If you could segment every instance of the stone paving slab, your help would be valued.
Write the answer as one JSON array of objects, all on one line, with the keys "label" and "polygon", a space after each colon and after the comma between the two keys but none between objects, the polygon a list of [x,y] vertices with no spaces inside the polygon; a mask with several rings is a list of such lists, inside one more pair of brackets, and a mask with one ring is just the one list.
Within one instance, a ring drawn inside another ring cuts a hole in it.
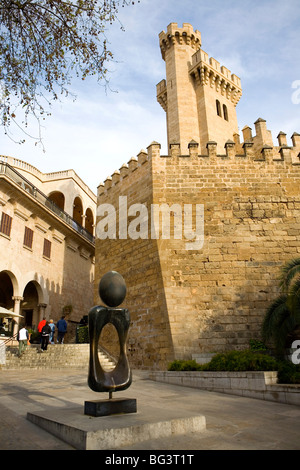
[{"label": "stone paving slab", "polygon": [[[155,406],[162,422],[169,404],[169,410],[185,412],[183,416],[205,416],[206,430],[199,432],[189,432],[179,435],[171,435],[157,438],[154,434],[150,439],[123,446],[121,451],[157,451],[170,452],[190,450],[196,451],[209,450],[300,450],[300,410],[299,406],[271,402],[250,398],[228,395],[169,384],[155,382],[147,379],[147,374],[134,371],[132,385],[123,395],[137,398],[138,409],[142,412],[141,403],[150,408]],[[87,373],[83,370],[61,371],[48,370],[36,371],[16,371],[0,370],[0,450],[74,450],[74,446],[66,443],[27,420],[27,413],[52,413],[74,408],[83,409],[84,400],[99,399],[99,394],[90,390],[87,384]]]}]

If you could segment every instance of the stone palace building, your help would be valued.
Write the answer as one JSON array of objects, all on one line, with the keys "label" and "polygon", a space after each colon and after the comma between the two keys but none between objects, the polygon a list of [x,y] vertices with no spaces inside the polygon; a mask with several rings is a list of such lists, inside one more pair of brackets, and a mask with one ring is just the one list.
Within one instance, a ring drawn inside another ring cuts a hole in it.
[{"label": "stone palace building", "polygon": [[[22,316],[27,328],[36,329],[39,321],[44,317],[57,321],[64,313],[69,324],[69,332],[89,310],[93,304],[94,262],[95,249],[94,234],[96,207],[96,197],[85,183],[71,170],[45,174],[26,162],[10,157],[0,156],[0,245],[1,249],[0,272],[0,306]],[[0,332],[2,337],[13,332],[14,326],[16,332],[19,316],[14,323],[13,318],[5,320]]]}]

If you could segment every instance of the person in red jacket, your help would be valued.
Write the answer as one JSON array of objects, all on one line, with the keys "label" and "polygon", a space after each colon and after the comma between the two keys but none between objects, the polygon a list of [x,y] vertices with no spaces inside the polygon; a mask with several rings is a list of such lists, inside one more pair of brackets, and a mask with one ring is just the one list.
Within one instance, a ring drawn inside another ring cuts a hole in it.
[{"label": "person in red jacket", "polygon": [[42,333],[41,335],[42,329],[46,324],[46,319],[45,317],[39,322],[38,327],[38,331],[40,334],[40,344],[42,340]]},{"label": "person in red jacket", "polygon": [[45,317],[39,322],[38,327],[38,332],[41,333],[42,329],[46,324],[46,319]]}]

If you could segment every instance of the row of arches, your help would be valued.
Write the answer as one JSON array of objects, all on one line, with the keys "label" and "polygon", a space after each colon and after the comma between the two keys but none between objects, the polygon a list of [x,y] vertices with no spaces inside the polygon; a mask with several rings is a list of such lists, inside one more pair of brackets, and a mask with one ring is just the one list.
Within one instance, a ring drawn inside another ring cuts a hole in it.
[{"label": "row of arches", "polygon": [[[94,227],[94,216],[93,212],[91,208],[87,208],[84,213],[83,204],[81,199],[78,195],[73,202],[73,208],[72,213],[69,214],[73,219],[76,223],[85,228],[89,233],[93,235]],[[62,210],[65,211],[65,197],[63,193],[59,191],[55,191],[50,193],[48,197],[57,206]]]},{"label": "row of arches", "polygon": [[[0,271],[0,306],[17,314],[22,316],[22,320],[28,328],[36,329],[39,322],[45,315],[47,296],[45,290],[37,280],[29,280],[22,288],[19,284],[14,274],[8,271]],[[11,336],[17,332],[20,317],[16,317],[8,318],[1,314],[0,323],[0,336]]]}]

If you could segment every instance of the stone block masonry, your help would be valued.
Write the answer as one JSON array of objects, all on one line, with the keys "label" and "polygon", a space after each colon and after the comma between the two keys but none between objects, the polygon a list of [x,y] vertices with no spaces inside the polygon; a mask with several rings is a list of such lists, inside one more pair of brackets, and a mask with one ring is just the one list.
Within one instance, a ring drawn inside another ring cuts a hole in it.
[{"label": "stone block masonry", "polygon": [[[129,340],[129,357],[134,366],[142,368],[163,369],[171,359],[187,359],[197,352],[215,352],[249,347],[249,339],[259,337],[261,323],[267,307],[278,293],[278,272],[284,262],[300,254],[300,177],[299,144],[289,148],[288,159],[282,156],[282,147],[262,148],[254,153],[250,142],[244,145],[244,154],[236,154],[236,144],[232,142],[224,155],[216,155],[214,142],[207,144],[207,155],[198,155],[196,142],[192,143],[188,155],[180,155],[175,144],[171,147],[169,156],[160,156],[160,145],[155,142],[120,171],[98,188],[98,205],[109,203],[116,207],[117,221],[119,196],[127,196],[128,206],[144,203],[149,209],[151,204],[204,204],[204,244],[202,250],[186,250],[186,240],[168,239],[152,239],[149,231],[148,239],[119,239],[117,222],[116,239],[96,240],[96,281],[108,270],[118,270],[126,280],[128,293],[124,303],[131,313],[132,323]],[[99,301],[96,282],[95,298]],[[128,217],[128,223],[135,219]]]},{"label": "stone block masonry", "polygon": [[[96,287],[103,274],[110,270],[120,271],[126,281],[129,292],[124,302],[131,313],[132,323],[129,335],[129,357],[134,367],[152,369],[164,369],[172,359],[191,359],[192,355],[247,348],[251,338],[259,338],[261,325],[266,309],[278,294],[278,274],[283,263],[300,255],[300,134],[294,133],[289,147],[285,134],[280,131],[276,147],[265,120],[260,117],[255,123],[255,136],[249,126],[242,128],[243,142],[239,139],[236,107],[242,95],[241,80],[215,59],[208,56],[201,48],[201,34],[186,22],[181,29],[175,22],[159,35],[160,50],[166,65],[166,77],[157,86],[157,99],[166,113],[167,125],[168,155],[160,156],[160,146],[156,141],[117,171],[98,188],[98,217],[96,223],[96,234],[95,301],[100,302]],[[155,205],[161,208],[161,226],[153,237],[152,209]],[[107,223],[111,230],[100,234],[98,229]],[[164,232],[167,215],[171,234]],[[106,206],[110,216],[105,219],[103,210]],[[119,205],[125,199],[126,205]]]},{"label": "stone block masonry", "polygon": [[277,384],[277,372],[265,372],[261,371],[255,372],[190,372],[161,371],[157,372],[149,372],[150,379],[175,385],[179,385],[187,387],[246,397],[293,405],[300,405],[300,385]]}]

